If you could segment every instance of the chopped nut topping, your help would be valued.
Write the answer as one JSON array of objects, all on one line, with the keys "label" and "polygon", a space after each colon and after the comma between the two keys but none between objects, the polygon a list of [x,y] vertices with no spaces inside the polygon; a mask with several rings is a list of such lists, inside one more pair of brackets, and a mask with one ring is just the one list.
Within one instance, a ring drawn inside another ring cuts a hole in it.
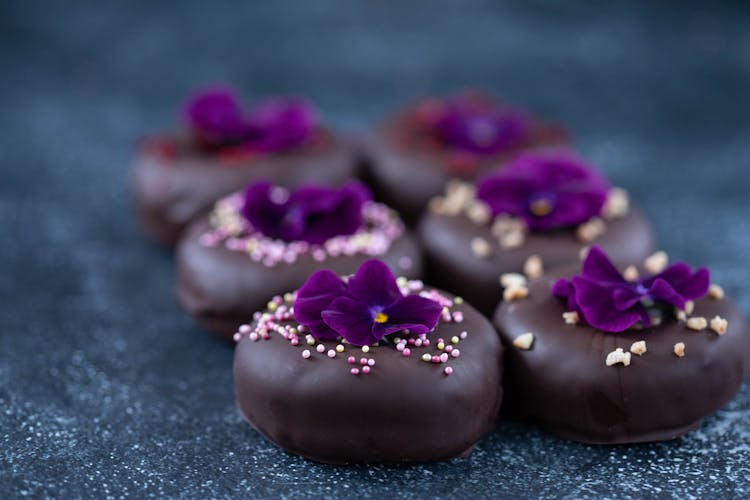
[{"label": "chopped nut topping", "polygon": [[685,313],[689,315],[693,313],[695,308],[695,303],[692,301],[688,301],[685,303],[685,307],[684,309]]},{"label": "chopped nut topping", "polygon": [[715,316],[710,322],[710,328],[715,332],[720,335],[722,335],[726,333],[728,326],[728,321],[720,316]]},{"label": "chopped nut topping", "polygon": [[533,333],[528,332],[521,335],[514,339],[513,344],[516,347],[520,349],[526,350],[530,349],[533,344],[535,339]]},{"label": "chopped nut topping", "polygon": [[623,276],[627,281],[631,282],[635,282],[639,277],[639,272],[637,268],[632,265],[627,267],[623,273]]},{"label": "chopped nut topping", "polygon": [[499,242],[502,248],[510,249],[517,248],[523,245],[525,240],[525,236],[524,232],[520,231],[506,233],[506,234],[499,238]]},{"label": "chopped nut topping", "polygon": [[629,211],[630,208],[629,197],[626,191],[621,188],[612,188],[609,192],[602,211],[603,216],[607,219],[612,219],[625,216]]},{"label": "chopped nut topping", "polygon": [[716,284],[712,284],[709,288],[708,293],[708,297],[714,300],[719,300],[724,299],[725,293],[722,287]]},{"label": "chopped nut topping", "polygon": [[606,224],[601,218],[595,217],[578,226],[576,234],[579,239],[584,242],[591,242],[606,232]]},{"label": "chopped nut topping", "polygon": [[475,194],[474,188],[471,184],[463,182],[454,178],[446,184],[446,196],[433,198],[430,202],[430,209],[434,212],[443,215],[459,215],[474,198]]},{"label": "chopped nut topping", "polygon": [[530,255],[526,260],[524,266],[524,273],[530,278],[536,278],[540,277],[543,273],[543,262],[540,256],[536,255]]},{"label": "chopped nut topping", "polygon": [[590,248],[589,246],[585,246],[581,248],[579,252],[579,256],[580,260],[585,260],[588,255]]},{"label": "chopped nut topping", "polygon": [[618,348],[608,354],[605,361],[606,366],[612,366],[619,363],[623,364],[625,366],[629,366],[631,361],[631,352],[624,352],[622,348]]},{"label": "chopped nut topping", "polygon": [[687,320],[687,327],[693,330],[698,331],[704,330],[708,327],[708,323],[705,317],[692,317]]},{"label": "chopped nut topping", "polygon": [[509,302],[513,301],[527,298],[529,294],[528,288],[521,286],[510,286],[504,289],[503,296],[504,300]]},{"label": "chopped nut topping", "polygon": [[566,324],[573,325],[577,324],[580,322],[580,318],[578,312],[576,311],[571,311],[567,312],[563,312],[562,316]]},{"label": "chopped nut topping", "polygon": [[484,258],[488,257],[492,254],[492,249],[489,243],[484,238],[476,237],[471,240],[470,244],[472,251],[476,256]]},{"label": "chopped nut topping", "polygon": [[517,273],[506,273],[500,276],[499,281],[503,288],[514,286],[519,287],[526,287],[527,283],[528,283],[527,279],[524,275]]},{"label": "chopped nut topping", "polygon": [[649,273],[653,274],[657,274],[663,271],[667,266],[669,261],[668,256],[665,251],[658,251],[645,259],[644,263],[644,267]]},{"label": "chopped nut topping", "polygon": [[630,352],[639,356],[640,356],[646,352],[647,352],[646,342],[643,340],[639,341],[637,341],[632,344],[630,348]]},{"label": "chopped nut topping", "polygon": [[685,345],[683,342],[679,342],[674,345],[674,354],[679,357],[683,357],[685,354]]},{"label": "chopped nut topping", "polygon": [[685,322],[687,321],[687,315],[685,311],[675,308],[675,315],[678,321]]},{"label": "chopped nut topping", "polygon": [[489,222],[491,216],[491,212],[488,206],[484,203],[475,199],[474,201],[470,202],[466,210],[466,213],[469,219],[476,224],[483,225]]}]

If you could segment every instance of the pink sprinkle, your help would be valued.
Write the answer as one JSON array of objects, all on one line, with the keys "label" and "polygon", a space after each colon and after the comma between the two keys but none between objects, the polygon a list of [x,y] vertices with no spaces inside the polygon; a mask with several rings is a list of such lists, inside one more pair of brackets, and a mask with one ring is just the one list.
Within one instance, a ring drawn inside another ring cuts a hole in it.
[{"label": "pink sprinkle", "polygon": [[440,358],[436,355],[433,355],[432,358],[432,362],[434,363],[438,363],[440,362]]},{"label": "pink sprinkle", "polygon": [[414,338],[410,338],[409,337],[408,342],[410,345],[414,345],[415,344],[415,340]]},{"label": "pink sprinkle", "polygon": [[405,348],[402,352],[403,356],[410,356],[411,352],[409,348]]},{"label": "pink sprinkle", "polygon": [[453,372],[453,368],[449,366],[446,366],[444,370],[445,375],[451,375]]},{"label": "pink sprinkle", "polygon": [[353,375],[358,375],[359,373],[359,369],[357,368],[351,368],[350,373]]},{"label": "pink sprinkle", "polygon": [[323,344],[318,344],[316,348],[317,352],[321,353],[325,351],[325,348]]},{"label": "pink sprinkle", "polygon": [[371,369],[370,366],[365,366],[362,368],[362,372],[365,374],[366,374],[370,373]]},{"label": "pink sprinkle", "polygon": [[399,351],[403,351],[405,348],[405,343],[399,343],[396,345],[396,349]]},{"label": "pink sprinkle", "polygon": [[371,367],[375,365],[375,359],[371,358],[369,358],[367,362],[367,364]]},{"label": "pink sprinkle", "polygon": [[302,357],[306,359],[310,358],[311,354],[311,352],[307,349],[305,349],[302,353]]},{"label": "pink sprinkle", "polygon": [[423,339],[423,344],[424,346],[428,346],[430,345],[430,341],[427,339]]},{"label": "pink sprinkle", "polygon": [[406,256],[403,256],[399,259],[398,264],[399,268],[403,270],[407,270],[411,268],[412,266],[412,259]]},{"label": "pink sprinkle", "polygon": [[241,334],[238,332],[237,332],[233,335],[233,339],[235,342],[239,342],[240,338],[241,338]]},{"label": "pink sprinkle", "polygon": [[438,343],[444,343],[444,339],[442,338],[438,338]]},{"label": "pink sprinkle", "polygon": [[368,362],[367,358],[364,358],[364,357],[360,359],[360,364],[363,365],[363,366],[368,364]]},{"label": "pink sprinkle", "polygon": [[250,332],[251,330],[250,326],[246,324],[242,324],[239,328],[239,333],[246,334]]},{"label": "pink sprinkle", "polygon": [[259,337],[257,333],[256,332],[252,332],[251,334],[250,332],[249,338],[253,341],[257,341]]},{"label": "pink sprinkle", "polygon": [[453,346],[449,345],[448,345],[446,346],[445,347],[445,351],[449,353],[453,350]]},{"label": "pink sprinkle", "polygon": [[420,347],[422,344],[422,339],[419,338],[415,340],[414,344],[416,347]]},{"label": "pink sprinkle", "polygon": [[357,361],[356,360],[354,356],[349,356],[347,360],[347,361],[349,364],[353,364]]},{"label": "pink sprinkle", "polygon": [[449,355],[446,353],[442,353],[439,358],[442,363],[444,363],[448,361]]},{"label": "pink sprinkle", "polygon": [[455,358],[456,358],[460,356],[460,351],[459,349],[455,349],[451,352],[451,356]]},{"label": "pink sprinkle", "polygon": [[335,350],[331,349],[330,349],[327,354],[329,358],[333,358],[337,355],[336,354]]},{"label": "pink sprinkle", "polygon": [[465,339],[468,335],[467,331],[462,331],[460,334],[460,338],[463,339]]},{"label": "pink sprinkle", "polygon": [[461,323],[463,320],[463,313],[460,311],[455,311],[453,314],[453,320],[457,323]]},{"label": "pink sprinkle", "polygon": [[269,340],[270,338],[270,336],[268,332],[264,332],[262,335],[262,338],[265,340]]},{"label": "pink sprinkle", "polygon": [[290,340],[291,345],[296,346],[299,344],[299,341],[297,337],[295,337]]}]

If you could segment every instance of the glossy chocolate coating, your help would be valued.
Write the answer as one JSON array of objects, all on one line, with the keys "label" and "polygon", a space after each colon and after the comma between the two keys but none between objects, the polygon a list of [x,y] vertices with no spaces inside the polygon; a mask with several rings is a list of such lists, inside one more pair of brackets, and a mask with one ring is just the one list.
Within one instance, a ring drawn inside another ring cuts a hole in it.
[{"label": "glossy chocolate coating", "polygon": [[431,198],[443,194],[447,182],[455,177],[470,180],[475,179],[496,168],[520,150],[536,147],[559,146],[567,142],[565,132],[560,128],[550,125],[538,125],[532,142],[504,154],[482,157],[478,157],[474,166],[470,171],[458,171],[450,167],[450,151],[442,149],[422,149],[400,146],[397,139],[399,123],[389,123],[363,140],[364,160],[363,174],[372,188],[376,198],[397,210],[404,220],[411,225],[416,224]]},{"label": "glossy chocolate coating", "polygon": [[[464,297],[482,312],[490,316],[502,297],[502,289],[499,283],[499,275],[512,272],[521,273],[526,259],[531,255],[540,255],[546,269],[575,262],[580,262],[580,250],[587,245],[580,242],[572,230],[528,233],[523,245],[514,249],[501,249],[492,235],[490,225],[477,225],[464,216],[438,215],[428,211],[421,220],[418,229],[418,236],[425,252],[428,278],[434,283]],[[638,209],[632,209],[626,216],[607,223],[607,231],[595,241],[613,260],[640,262],[655,250],[655,240],[651,227]],[[477,256],[471,249],[471,240],[476,237],[483,238],[492,245],[492,254],[486,257]]]},{"label": "glossy chocolate coating", "polygon": [[[222,246],[208,247],[200,243],[200,236],[211,228],[206,216],[190,225],[177,247],[177,294],[181,306],[209,331],[227,340],[231,340],[239,325],[250,320],[254,312],[265,308],[269,298],[298,288],[316,270],[329,269],[341,275],[352,274],[364,262],[372,257],[362,254],[329,257],[321,262],[315,261],[309,253],[301,255],[294,264],[280,263],[273,267],[268,267],[259,262],[254,262],[247,253],[230,250]],[[419,278],[422,274],[421,256],[415,238],[405,231],[401,237],[393,241],[387,253],[377,257],[389,265],[396,275],[403,275],[410,278]],[[407,257],[411,264],[409,268],[400,268],[400,259]]]},{"label": "glossy chocolate coating", "polygon": [[135,207],[143,230],[151,237],[165,246],[171,247],[175,245],[181,233],[190,221],[210,210],[214,202],[222,196],[241,189],[254,180],[267,179],[280,186],[292,188],[302,184],[313,183],[329,185],[340,185],[358,175],[357,154],[354,147],[344,142],[335,142],[319,148],[258,158],[237,164],[223,164],[214,157],[198,152],[186,145],[184,140],[175,137],[180,153],[176,159],[168,159],[148,151],[140,153],[135,163],[133,180],[134,184]]},{"label": "glossy chocolate coating", "polygon": [[[364,355],[360,348],[347,345],[345,351],[332,359],[303,343],[295,347],[275,333],[270,340],[253,342],[245,336],[236,347],[234,367],[236,401],[242,414],[259,432],[280,447],[313,460],[330,463],[377,462],[421,462],[447,459],[468,454],[477,441],[492,428],[502,399],[501,376],[502,345],[491,323],[465,303],[453,309],[464,312],[462,323],[440,323],[428,338],[432,340],[431,347],[412,347],[411,357],[404,356],[390,344],[373,347]],[[435,346],[437,337],[448,339],[465,330],[469,335],[457,345],[461,354],[445,363],[427,363],[420,359],[423,353],[440,353]],[[375,359],[376,363],[369,374],[352,375],[347,359],[350,355]],[[301,354],[304,349],[311,349],[311,359],[304,359]],[[323,342],[327,350],[336,346],[336,341]],[[444,375],[446,365],[454,368],[451,375]]]},{"label": "glossy chocolate coating", "polygon": [[[618,444],[670,440],[688,432],[698,426],[702,418],[718,410],[733,397],[743,380],[750,351],[750,332],[746,321],[729,299],[715,300],[704,298],[696,301],[694,316],[702,316],[709,320],[717,315],[729,320],[729,330],[721,336],[709,329],[697,333],[670,316],[658,327],[609,334],[586,325],[568,325],[563,322],[564,302],[550,294],[550,288],[557,278],[579,273],[579,265],[530,282],[530,296],[526,299],[502,304],[495,313],[494,322],[506,346],[506,387],[513,411],[541,425],[553,433],[565,438],[590,444]],[[647,352],[640,356],[632,354],[630,366],[605,366],[606,355],[620,346],[627,353],[632,343],[645,339]],[[526,332],[533,332],[535,339],[532,349],[524,351],[511,346],[513,339]],[[685,355],[681,358],[674,354],[674,344],[685,342]]]}]

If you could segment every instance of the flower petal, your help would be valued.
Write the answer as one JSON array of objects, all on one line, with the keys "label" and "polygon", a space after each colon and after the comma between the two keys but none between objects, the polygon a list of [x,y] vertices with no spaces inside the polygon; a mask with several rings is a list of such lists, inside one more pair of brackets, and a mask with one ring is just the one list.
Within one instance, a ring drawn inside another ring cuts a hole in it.
[{"label": "flower petal", "polygon": [[616,307],[611,287],[606,284],[580,276],[575,276],[572,280],[575,291],[575,297],[586,322],[592,326],[608,332],[620,332],[629,328],[642,319],[642,315],[639,311],[646,308],[639,304],[625,311],[621,311]]},{"label": "flower petal", "polygon": [[348,280],[347,287],[349,294],[353,297],[363,302],[372,308],[377,307],[383,308],[387,307],[395,302],[403,296],[390,269],[384,262],[375,259],[371,259],[362,264],[357,271],[355,275]]},{"label": "flower petal", "polygon": [[339,334],[323,321],[322,314],[331,304],[334,300],[346,294],[346,286],[342,279],[330,270],[321,270],[312,274],[303,286],[298,290],[296,299],[294,303],[294,316],[299,323],[307,327],[315,338],[338,338]]},{"label": "flower petal", "polygon": [[373,344],[383,337],[378,338],[373,335],[373,320],[370,308],[368,305],[358,300],[347,297],[339,297],[334,300],[322,314],[323,321],[333,330],[348,341],[350,344],[358,346]]},{"label": "flower petal", "polygon": [[617,283],[627,283],[620,273],[599,246],[592,246],[589,250],[586,258],[583,263],[582,270],[582,276],[592,280],[605,281]]},{"label": "flower petal", "polygon": [[684,309],[686,301],[684,297],[679,294],[668,282],[661,278],[657,278],[648,290],[648,294],[652,299],[668,303],[680,309]]},{"label": "flower petal", "polygon": [[418,335],[430,332],[435,328],[440,317],[442,306],[433,300],[415,295],[409,295],[397,301],[382,311],[389,318],[384,324],[374,324],[373,332],[376,337],[380,338],[405,329],[409,329],[411,333]]},{"label": "flower petal", "polygon": [[283,221],[288,208],[286,203],[278,203],[274,202],[271,195],[273,188],[272,183],[265,181],[259,181],[249,185],[246,190],[244,196],[244,202],[241,213],[257,231],[268,237],[285,239],[291,236],[290,226],[284,226]]},{"label": "flower petal", "polygon": [[710,284],[710,273],[707,268],[700,268],[693,273],[688,265],[682,262],[676,262],[662,272],[648,279],[644,280],[644,285],[649,286],[658,279],[662,279],[668,283],[680,295],[687,300],[694,300],[703,297],[708,291]]}]

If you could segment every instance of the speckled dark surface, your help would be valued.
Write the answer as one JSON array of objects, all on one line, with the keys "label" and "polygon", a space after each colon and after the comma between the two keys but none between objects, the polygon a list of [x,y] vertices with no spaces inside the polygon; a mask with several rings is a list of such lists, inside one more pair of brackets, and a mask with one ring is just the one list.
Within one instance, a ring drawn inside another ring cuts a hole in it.
[{"label": "speckled dark surface", "polygon": [[625,447],[589,447],[561,441],[518,423],[505,423],[480,443],[471,458],[422,467],[334,467],[315,464],[277,450],[242,421],[232,401],[231,349],[198,329],[174,304],[172,258],[140,238],[133,222],[126,183],[132,142],[139,134],[169,126],[178,101],[191,87],[214,80],[232,80],[250,93],[299,92],[314,98],[341,130],[360,130],[391,107],[424,94],[478,83],[526,104],[545,116],[570,123],[582,152],[601,164],[616,182],[628,188],[653,218],[665,249],[675,256],[707,265],[747,314],[750,310],[750,45],[750,11],[739,2],[698,8],[685,1],[675,10],[648,2],[566,6],[569,2],[355,2],[351,1],[261,2],[230,6],[197,1],[109,3],[91,2],[1,2],[0,7],[0,279],[0,496],[96,497],[130,495],[288,497],[317,496],[572,496],[745,496],[750,495],[750,389],[746,384],[737,398],[690,436],[671,443]]}]

